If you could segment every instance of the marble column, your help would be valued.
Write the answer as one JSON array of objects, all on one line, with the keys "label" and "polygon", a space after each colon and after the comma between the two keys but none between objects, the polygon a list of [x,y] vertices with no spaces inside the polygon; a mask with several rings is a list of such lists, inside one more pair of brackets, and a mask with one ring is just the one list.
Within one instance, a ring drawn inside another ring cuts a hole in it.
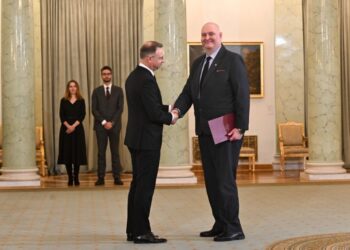
[{"label": "marble column", "polygon": [[[162,94],[164,103],[172,104],[176,99],[182,90],[187,78],[187,44],[186,21],[186,4],[185,0],[155,0],[155,40],[163,43],[165,54],[165,62],[160,70],[157,71],[156,75]],[[191,169],[189,157],[189,143],[188,120],[187,115],[179,120],[175,126],[167,127],[164,128],[163,141],[160,167],[158,175],[157,183],[194,183],[198,182]]]},{"label": "marble column", "polygon": [[[279,123],[290,121],[305,123],[305,107],[304,76],[304,61],[303,28],[302,0],[275,0],[275,88],[276,110],[276,128]],[[303,163],[302,159],[292,159],[288,158],[286,164],[286,169],[299,169],[303,168]],[[273,165],[274,169],[280,169],[280,158],[278,136],[276,136],[276,153]]]},{"label": "marble column", "polygon": [[306,0],[304,8],[306,12],[305,38],[306,44],[306,68],[307,90],[307,110],[308,132],[310,155],[305,172],[310,179],[345,179],[349,178],[343,166],[342,155],[341,110],[340,62],[340,35],[339,12],[339,5],[338,1],[321,0]]},{"label": "marble column", "polygon": [[40,185],[40,179],[37,173],[38,170],[36,166],[35,137],[34,94],[35,89],[34,78],[34,53],[33,18],[33,4],[32,0],[2,0],[1,33],[1,39],[2,53],[1,58],[2,76],[2,119],[3,141],[3,165],[1,169],[0,186],[36,186]]}]

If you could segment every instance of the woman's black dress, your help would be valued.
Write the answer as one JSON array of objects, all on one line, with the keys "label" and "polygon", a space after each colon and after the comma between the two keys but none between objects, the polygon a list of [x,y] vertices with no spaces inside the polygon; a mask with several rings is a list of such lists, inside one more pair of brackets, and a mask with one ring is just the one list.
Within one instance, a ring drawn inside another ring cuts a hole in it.
[{"label": "woman's black dress", "polygon": [[[84,128],[82,122],[85,117],[85,103],[84,99],[77,100],[73,104],[68,100],[62,97],[60,105],[60,113],[61,125],[59,137],[59,147],[58,164],[66,164],[85,165],[87,164],[86,149],[85,137]],[[71,125],[75,123],[78,120],[80,123],[70,135],[66,133],[67,127],[63,124],[65,120]]]}]

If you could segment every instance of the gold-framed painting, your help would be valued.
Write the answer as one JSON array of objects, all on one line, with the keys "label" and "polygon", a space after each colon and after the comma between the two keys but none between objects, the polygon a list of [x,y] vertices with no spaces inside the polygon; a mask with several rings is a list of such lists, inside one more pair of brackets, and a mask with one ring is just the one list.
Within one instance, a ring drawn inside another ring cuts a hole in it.
[{"label": "gold-framed painting", "polygon": [[[228,50],[236,53],[242,56],[247,69],[248,74],[250,94],[251,98],[264,98],[264,85],[263,62],[263,42],[223,42],[223,44]],[[204,53],[202,46],[200,42],[188,42],[188,72],[190,72],[190,68],[194,60],[198,57]]]}]

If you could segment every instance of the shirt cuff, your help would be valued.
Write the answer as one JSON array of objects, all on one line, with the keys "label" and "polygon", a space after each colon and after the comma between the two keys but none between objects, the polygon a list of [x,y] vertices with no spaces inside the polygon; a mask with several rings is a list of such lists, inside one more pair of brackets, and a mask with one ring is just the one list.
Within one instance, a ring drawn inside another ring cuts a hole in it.
[{"label": "shirt cuff", "polygon": [[102,126],[104,126],[107,122],[108,121],[104,120],[101,122]]},{"label": "shirt cuff", "polygon": [[172,121],[173,123],[175,119],[175,115],[173,113],[169,113],[172,115]]},{"label": "shirt cuff", "polygon": [[181,112],[181,110],[177,108],[173,108],[174,111],[175,109],[178,113],[180,119],[182,117]]}]

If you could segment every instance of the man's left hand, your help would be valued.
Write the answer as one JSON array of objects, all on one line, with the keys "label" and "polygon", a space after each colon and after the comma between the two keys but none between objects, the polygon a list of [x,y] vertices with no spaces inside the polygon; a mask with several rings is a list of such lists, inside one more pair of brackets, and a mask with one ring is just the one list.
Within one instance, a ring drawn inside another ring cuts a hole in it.
[{"label": "man's left hand", "polygon": [[228,134],[228,137],[230,141],[238,140],[242,139],[243,135],[243,134],[240,133],[240,129],[236,128],[232,129]]}]

